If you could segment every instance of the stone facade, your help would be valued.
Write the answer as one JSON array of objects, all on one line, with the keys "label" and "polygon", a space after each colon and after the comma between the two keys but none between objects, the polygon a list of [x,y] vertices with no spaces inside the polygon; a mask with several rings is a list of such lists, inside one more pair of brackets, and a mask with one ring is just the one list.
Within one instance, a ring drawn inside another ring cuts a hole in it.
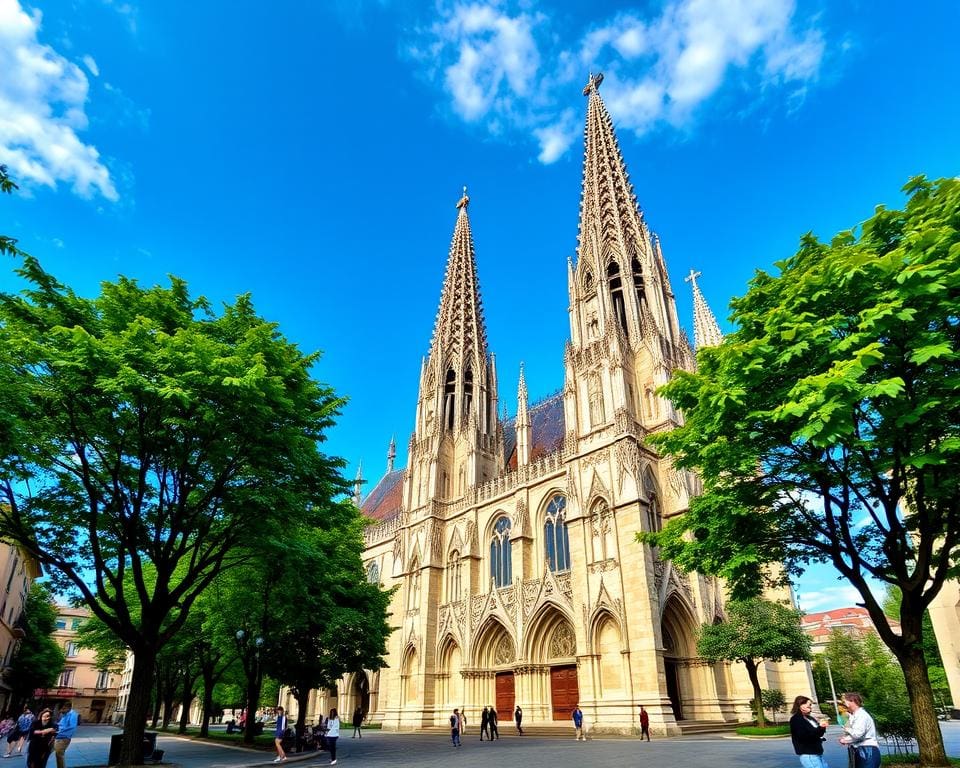
[{"label": "stone facade", "polygon": [[[392,446],[387,472],[361,506],[376,523],[368,529],[365,555],[370,579],[398,588],[393,600],[387,668],[346,677],[336,693],[318,693],[308,718],[336,703],[345,717],[359,704],[386,729],[410,729],[445,724],[454,706],[465,710],[470,724],[479,723],[479,710],[492,704],[506,723],[516,705],[523,707],[525,725],[569,724],[571,709],[579,702],[591,729],[629,733],[639,729],[639,704],[646,705],[654,732],[675,733],[682,721],[740,721],[749,719],[750,687],[740,665],[706,663],[695,652],[698,626],[724,617],[724,588],[715,578],[680,572],[635,537],[684,512],[700,481],[651,449],[644,437],[680,424],[681,415],[655,392],[677,370],[692,370],[694,353],[678,322],[673,292],[659,241],[648,229],[633,192],[608,113],[593,76],[584,92],[588,103],[577,260],[568,264],[570,339],[565,349],[563,390],[531,407],[521,369],[516,419],[498,418],[497,370],[487,342],[465,192],[460,202],[430,351],[421,368],[419,394],[406,471],[394,471]],[[763,686],[781,688],[788,696],[813,694],[808,665],[767,664]],[[695,299],[695,337],[700,344],[718,342],[719,330],[691,276]]]}]

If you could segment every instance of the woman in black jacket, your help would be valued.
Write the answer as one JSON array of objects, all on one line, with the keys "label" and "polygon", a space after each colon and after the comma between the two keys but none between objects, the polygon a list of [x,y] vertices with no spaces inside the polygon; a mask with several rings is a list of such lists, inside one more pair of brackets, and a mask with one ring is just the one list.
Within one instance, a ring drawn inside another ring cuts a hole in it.
[{"label": "woman in black jacket", "polygon": [[818,721],[811,715],[813,701],[807,696],[798,696],[795,700],[791,711],[792,715],[790,721],[791,737],[795,752],[799,756],[802,768],[829,768],[823,756],[823,741],[828,721],[825,717]]}]

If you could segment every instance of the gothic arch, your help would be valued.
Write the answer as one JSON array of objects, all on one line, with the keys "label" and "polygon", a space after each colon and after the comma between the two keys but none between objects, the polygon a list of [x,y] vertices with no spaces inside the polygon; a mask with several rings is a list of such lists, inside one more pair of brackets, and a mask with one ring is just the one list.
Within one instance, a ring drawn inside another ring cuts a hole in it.
[{"label": "gothic arch", "polygon": [[405,704],[414,703],[420,701],[420,691],[418,669],[419,657],[415,646],[412,643],[405,648],[401,664],[401,683],[402,699]]},{"label": "gothic arch", "polygon": [[623,637],[620,623],[610,611],[602,610],[596,615],[591,634],[592,638],[593,653],[597,659],[598,675],[602,693],[606,694],[624,690]]},{"label": "gothic arch", "polygon": [[471,656],[474,666],[486,669],[509,666],[517,659],[517,643],[513,635],[499,619],[490,616],[484,623],[476,636]]},{"label": "gothic arch", "polygon": [[464,683],[462,675],[463,663],[463,656],[461,647],[453,635],[448,633],[442,639],[438,647],[438,669],[440,681],[439,701],[447,705],[447,709],[462,704],[464,700]]},{"label": "gothic arch", "polygon": [[674,591],[668,595],[661,617],[662,636],[664,655],[681,658],[697,656],[696,640],[699,624],[695,618],[695,613],[686,600],[679,593]]},{"label": "gothic arch", "polygon": [[[560,659],[567,660],[574,659],[577,654],[576,634],[572,617],[556,603],[546,601],[529,620],[526,638],[525,657],[535,664],[542,664]],[[559,655],[567,641],[568,636],[572,642],[571,653]],[[566,636],[562,639],[558,633]]]}]

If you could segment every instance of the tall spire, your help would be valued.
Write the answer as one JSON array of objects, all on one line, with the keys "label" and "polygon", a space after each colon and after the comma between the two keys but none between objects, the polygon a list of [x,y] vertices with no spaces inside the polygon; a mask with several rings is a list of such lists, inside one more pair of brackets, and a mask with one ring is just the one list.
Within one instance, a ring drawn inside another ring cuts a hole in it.
[{"label": "tall spire", "polygon": [[684,280],[691,283],[693,295],[694,323],[694,344],[696,350],[706,347],[717,346],[722,343],[723,337],[715,317],[708,305],[697,284],[696,279],[701,276],[700,272],[692,270]]},{"label": "tall spire", "polygon": [[396,455],[396,448],[395,437],[392,436],[388,449],[387,458],[387,473],[392,472],[394,467],[394,462]]},{"label": "tall spire", "polygon": [[456,367],[465,366],[469,358],[484,360],[487,354],[486,332],[476,270],[474,247],[468,214],[469,198],[464,187],[462,196],[457,205],[459,211],[452,238],[441,297],[431,343],[430,358],[440,353],[447,356]]},{"label": "tall spire", "polygon": [[530,460],[530,452],[532,445],[532,426],[528,409],[528,394],[525,380],[523,363],[521,363],[518,386],[518,406],[515,424],[516,432],[517,465],[522,466],[528,464]]},{"label": "tall spire", "polygon": [[358,468],[354,484],[354,491],[353,500],[357,507],[360,507],[362,499],[362,486],[365,481],[362,475],[362,461],[359,461]]}]

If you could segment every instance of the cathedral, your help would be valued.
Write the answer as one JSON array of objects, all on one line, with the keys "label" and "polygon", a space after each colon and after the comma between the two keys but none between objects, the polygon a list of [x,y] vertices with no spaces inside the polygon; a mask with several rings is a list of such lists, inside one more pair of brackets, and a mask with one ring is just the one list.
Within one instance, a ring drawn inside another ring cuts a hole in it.
[{"label": "cathedral", "polygon": [[[407,468],[394,469],[395,445],[390,446],[387,471],[360,505],[369,519],[364,556],[369,580],[395,587],[386,668],[347,675],[336,691],[317,693],[308,716],[337,705],[347,717],[358,706],[385,729],[403,730],[444,725],[455,706],[475,725],[484,706],[494,706],[505,724],[520,705],[526,726],[569,726],[572,710],[579,704],[591,732],[634,733],[639,730],[639,705],[646,706],[653,733],[674,734],[691,724],[750,721],[751,688],[742,664],[708,663],[695,651],[698,627],[724,618],[725,589],[718,579],[676,569],[635,536],[683,513],[700,486],[697,476],[677,469],[647,444],[646,435],[678,426],[683,416],[656,392],[676,370],[692,370],[694,350],[678,322],[674,294],[658,238],[648,228],[636,200],[610,117],[598,90],[602,76],[592,76],[584,92],[588,100],[576,263],[567,262],[570,335],[565,351],[562,390],[540,402],[530,404],[521,367],[514,419],[499,416],[497,369],[487,341],[466,193],[459,203],[429,354],[422,363]],[[813,696],[808,664],[761,664],[761,686]],[[691,274],[696,347],[719,343],[720,331]]]}]

